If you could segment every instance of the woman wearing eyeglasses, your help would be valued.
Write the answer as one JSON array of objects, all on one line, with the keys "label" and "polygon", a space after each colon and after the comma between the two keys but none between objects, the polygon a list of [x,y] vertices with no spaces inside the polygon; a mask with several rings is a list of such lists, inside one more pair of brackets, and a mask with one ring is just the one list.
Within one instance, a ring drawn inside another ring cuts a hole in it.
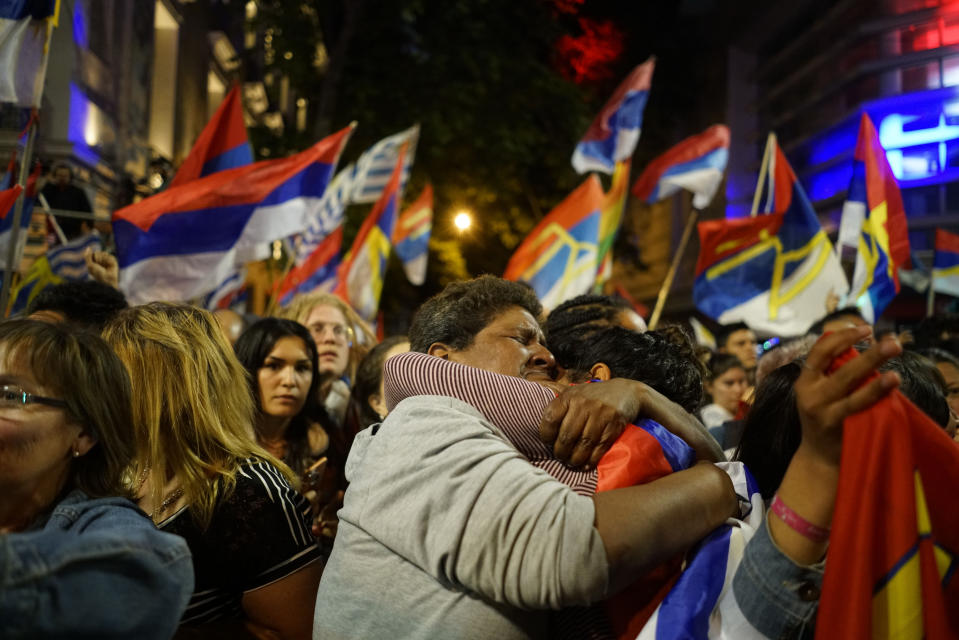
[{"label": "woman wearing eyeglasses", "polygon": [[246,374],[210,313],[187,305],[153,303],[120,312],[105,328],[104,335],[128,369],[132,383],[136,453],[130,476],[140,505],[163,530],[185,537],[192,552],[197,585],[178,632],[207,638],[212,634],[243,635],[242,626],[268,637],[310,638],[316,590],[322,570],[319,550],[310,531],[311,506],[295,489],[296,479],[291,470],[256,442],[254,431],[254,403],[245,380]]},{"label": "woman wearing eyeglasses", "polygon": [[132,497],[122,478],[134,452],[130,381],[122,363],[99,336],[72,332],[62,326],[20,318],[0,323],[0,635],[4,638],[85,637],[110,638],[170,638],[193,590],[193,574],[189,551],[182,538],[157,531],[152,522],[126,497]]},{"label": "woman wearing eyeglasses", "polygon": [[365,354],[377,341],[372,331],[354,310],[334,295],[321,293],[297,296],[282,313],[282,317],[294,320],[307,327],[317,346],[319,375],[318,398],[337,425],[342,425],[350,393],[350,386],[355,377],[357,367]]}]

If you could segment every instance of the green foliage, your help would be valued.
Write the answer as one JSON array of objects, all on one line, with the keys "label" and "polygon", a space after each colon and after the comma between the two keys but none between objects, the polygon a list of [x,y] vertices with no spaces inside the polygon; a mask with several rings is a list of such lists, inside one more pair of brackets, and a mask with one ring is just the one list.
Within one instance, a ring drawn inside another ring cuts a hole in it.
[{"label": "green foliage", "polygon": [[[356,4],[352,34],[346,27],[349,0],[301,2],[309,10],[290,11],[291,2],[260,2],[258,29],[271,29],[273,50],[293,52],[290,61],[274,55],[272,67],[288,73],[297,95],[316,95],[317,88],[335,92],[335,102],[326,105],[330,113],[311,113],[314,122],[330,122],[327,128],[301,141],[290,135],[272,142],[274,155],[302,147],[356,119],[359,125],[341,161],[346,164],[379,139],[420,122],[421,136],[406,200],[411,202],[428,179],[435,187],[435,215],[428,282],[421,290],[432,292],[451,280],[487,272],[501,274],[511,253],[530,229],[581,181],[568,164],[575,144],[588,125],[595,105],[586,106],[581,89],[563,78],[553,65],[553,44],[565,32],[546,3],[509,0],[383,0]],[[328,87],[308,56],[321,38],[331,55],[345,50],[343,58],[329,63],[342,65],[337,85]],[[474,229],[461,236],[451,225],[452,214],[463,207],[474,214]],[[344,241],[348,244],[370,207],[350,207]],[[412,304],[408,295],[401,303],[391,301],[392,289],[405,290],[390,273],[384,295],[383,307]],[[270,141],[266,132],[251,132],[258,144]]]}]

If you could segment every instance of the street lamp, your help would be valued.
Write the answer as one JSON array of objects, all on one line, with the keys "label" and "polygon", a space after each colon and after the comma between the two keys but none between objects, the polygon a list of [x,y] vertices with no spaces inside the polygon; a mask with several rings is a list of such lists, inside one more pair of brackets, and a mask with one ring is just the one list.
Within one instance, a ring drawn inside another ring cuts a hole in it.
[{"label": "street lamp", "polygon": [[471,226],[472,222],[471,214],[465,210],[461,210],[454,216],[454,224],[459,231],[465,231]]}]

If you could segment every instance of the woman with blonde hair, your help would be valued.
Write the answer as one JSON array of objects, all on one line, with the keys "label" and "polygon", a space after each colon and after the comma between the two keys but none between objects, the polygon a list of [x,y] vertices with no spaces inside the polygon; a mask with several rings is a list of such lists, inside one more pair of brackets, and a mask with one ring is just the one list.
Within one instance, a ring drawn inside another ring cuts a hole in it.
[{"label": "woman with blonde hair", "polygon": [[105,327],[104,336],[125,364],[131,378],[136,453],[130,476],[140,505],[162,530],[185,537],[193,556],[197,587],[181,622],[181,631],[197,624],[243,622],[256,631],[266,631],[282,638],[309,638],[315,593],[322,569],[318,549],[310,533],[310,505],[294,489],[295,480],[290,469],[257,444],[254,433],[254,405],[243,369],[210,313],[187,305],[153,303],[121,312]]},{"label": "woman with blonde hair", "polygon": [[320,402],[338,425],[342,425],[350,393],[350,386],[355,378],[357,367],[367,352],[378,340],[369,326],[350,306],[334,295],[326,293],[312,293],[298,296],[280,313],[281,317],[294,320],[307,327],[317,346],[319,359],[318,364],[320,377],[318,391]]}]

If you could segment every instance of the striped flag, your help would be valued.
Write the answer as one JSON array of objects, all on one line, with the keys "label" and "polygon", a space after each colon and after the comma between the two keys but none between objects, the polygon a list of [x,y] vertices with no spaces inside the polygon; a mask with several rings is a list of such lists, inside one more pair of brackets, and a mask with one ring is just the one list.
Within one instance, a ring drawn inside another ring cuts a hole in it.
[{"label": "striped flag", "polygon": [[598,288],[611,279],[613,272],[613,263],[612,248],[621,224],[629,191],[628,184],[631,165],[631,160],[627,159],[616,163],[610,189],[605,195],[601,207],[599,237],[599,244],[597,258],[598,267],[595,285]]},{"label": "striped flag", "polygon": [[613,173],[616,163],[626,160],[632,156],[640,136],[643,116],[651,85],[651,81],[655,65],[655,59],[651,57],[644,63],[636,67],[619,86],[600,112],[574,150],[572,165],[577,172],[597,171],[609,174]]},{"label": "striped flag", "polygon": [[0,102],[8,102],[24,107],[40,107],[49,54],[52,29],[58,25],[60,0],[19,0],[0,3]]},{"label": "striped flag", "polygon": [[405,161],[405,147],[401,147],[397,156],[393,172],[385,188],[361,227],[351,249],[339,271],[339,280],[335,293],[353,307],[361,317],[370,322],[375,319],[383,286],[383,280],[398,214],[401,175],[407,165]]},{"label": "striped flag", "polygon": [[[905,638],[954,639],[959,625],[959,510],[955,506],[955,491],[959,483],[959,449],[943,429],[896,389],[869,408],[845,419],[837,493],[816,626],[817,638],[869,638],[887,640]],[[852,348],[834,361],[831,371],[859,355]]]},{"label": "striped flag", "polygon": [[341,253],[343,230],[341,225],[322,240],[302,264],[291,269],[284,279],[279,283],[276,296],[282,306],[288,306],[296,295],[321,291],[330,292],[335,288],[337,272],[341,263]]},{"label": "striped flag", "polygon": [[414,159],[419,133],[419,124],[388,137],[378,142],[360,156],[356,163],[350,202],[355,203],[372,203],[377,201],[387,186],[401,149],[406,143],[405,159],[399,185],[400,193],[404,189],[409,176]]},{"label": "striped flag", "polygon": [[548,214],[526,237],[511,257],[503,276],[507,280],[526,282],[535,290],[544,307],[550,310],[569,298],[589,292],[596,278],[601,208],[604,201],[604,195],[597,175],[591,174],[588,178]]},{"label": "striped flag", "polygon": [[701,245],[693,291],[696,307],[721,325],[743,320],[754,330],[787,336],[802,334],[825,313],[827,298],[831,291],[844,291],[848,285],[840,263],[802,187],[775,140],[772,136],[766,150],[770,179],[759,186],[768,213],[749,218],[709,220],[698,224]]},{"label": "striped flag", "polygon": [[253,156],[249,143],[243,115],[242,100],[239,85],[235,83],[197,139],[188,155],[169,184],[171,188],[219,171],[246,165],[253,163]]},{"label": "striped flag", "polygon": [[685,139],[652,161],[643,172],[634,185],[632,191],[633,195],[650,204],[665,198],[682,189],[693,192],[693,206],[697,209],[703,209],[711,202],[722,180],[728,160],[730,133],[726,125],[714,125],[702,133]]},{"label": "striped flag", "polygon": [[306,228],[300,237],[296,249],[295,265],[300,266],[313,254],[324,239],[342,225],[346,207],[350,201],[350,196],[353,186],[353,178],[354,166],[351,164],[341,170],[330,182],[314,215],[310,216]]},{"label": "striped flag", "polygon": [[103,249],[102,239],[98,231],[94,230],[92,232],[49,250],[45,254],[51,270],[53,274],[66,280],[87,280],[89,276],[84,255],[88,248],[95,251]]},{"label": "striped flag", "polygon": [[416,201],[401,214],[397,222],[393,240],[394,250],[403,263],[404,270],[410,282],[418,286],[423,284],[425,280],[428,256],[429,239],[431,234],[433,213],[433,192],[432,185],[428,183]]},{"label": "striped flag", "polygon": [[959,297],[959,235],[937,228],[935,236],[935,250],[933,274],[936,291]]},{"label": "striped flag", "polygon": [[910,254],[907,222],[899,188],[879,140],[877,132],[869,116],[864,112],[861,117],[859,134],[854,155],[853,174],[842,214],[842,227],[858,229],[858,250],[849,299],[855,301],[869,322],[874,322],[900,290],[898,267],[910,264]]},{"label": "striped flag", "polygon": [[234,272],[238,252],[300,232],[321,200],[341,151],[352,130],[348,127],[289,158],[266,161],[218,172],[171,189],[114,212],[113,223],[121,269],[120,286],[133,305],[154,300],[184,301],[208,294]]}]

